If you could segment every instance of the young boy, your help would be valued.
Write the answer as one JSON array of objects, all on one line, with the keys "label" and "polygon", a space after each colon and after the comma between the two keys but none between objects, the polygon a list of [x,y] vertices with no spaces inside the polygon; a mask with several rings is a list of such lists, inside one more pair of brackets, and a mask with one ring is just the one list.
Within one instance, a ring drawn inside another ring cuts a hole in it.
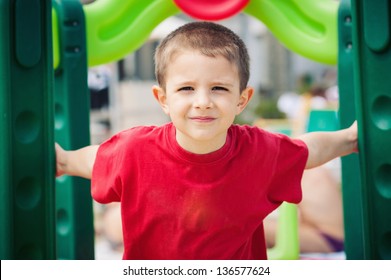
[{"label": "young boy", "polygon": [[249,58],[245,45],[239,37],[227,28],[211,22],[193,22],[180,27],[161,42],[156,52],[156,75],[159,86],[154,86],[152,90],[155,97],[172,122],[162,126],[136,127],[119,133],[99,146],[91,146],[74,151],[65,151],[56,144],[57,166],[57,176],[64,174],[92,178],[91,189],[93,198],[100,203],[121,202],[124,245],[124,259],[267,259],[262,220],[284,201],[299,203],[302,197],[300,181],[304,169],[320,165],[334,158],[354,152],[357,148],[357,125],[335,132],[309,134],[294,140],[282,135],[272,134],[255,127],[233,125],[234,118],[243,111],[253,94],[253,89],[247,86],[249,75]]}]

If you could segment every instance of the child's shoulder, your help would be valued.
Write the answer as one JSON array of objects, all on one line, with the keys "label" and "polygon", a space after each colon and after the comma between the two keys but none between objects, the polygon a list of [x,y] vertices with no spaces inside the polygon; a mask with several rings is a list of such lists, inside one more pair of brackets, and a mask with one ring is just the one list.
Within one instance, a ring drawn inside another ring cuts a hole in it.
[{"label": "child's shoulder", "polygon": [[232,138],[236,139],[242,143],[246,142],[253,145],[258,145],[265,146],[272,145],[270,146],[282,145],[285,143],[294,143],[297,141],[291,138],[287,135],[266,130],[256,126],[246,125],[239,125],[235,124],[231,126],[230,131]]},{"label": "child's shoulder", "polygon": [[244,125],[232,125],[230,129],[233,141],[236,145],[243,146],[252,147],[248,149],[255,149],[258,151],[262,150],[264,152],[268,151],[270,153],[283,152],[284,154],[296,151],[301,152],[307,149],[306,144],[302,140],[289,137],[288,135],[283,134],[265,130],[256,126]]},{"label": "child's shoulder", "polygon": [[168,124],[162,126],[150,125],[137,126],[126,129],[119,132],[116,135],[120,137],[127,137],[137,135],[141,135],[139,136],[158,133],[164,130],[165,128]]},{"label": "child's shoulder", "polygon": [[233,124],[230,129],[233,134],[240,137],[248,137],[252,138],[259,137],[266,139],[271,138],[269,139],[289,138],[288,136],[268,131],[256,126],[247,125],[243,125]]},{"label": "child's shoulder", "polygon": [[126,145],[130,143],[141,142],[147,141],[149,139],[156,139],[164,136],[167,131],[169,131],[171,124],[164,124],[166,125],[158,126],[153,125],[149,126],[137,126],[126,129],[119,132],[115,134],[109,139],[105,143],[107,144],[112,143],[110,144],[122,145],[122,144]]}]

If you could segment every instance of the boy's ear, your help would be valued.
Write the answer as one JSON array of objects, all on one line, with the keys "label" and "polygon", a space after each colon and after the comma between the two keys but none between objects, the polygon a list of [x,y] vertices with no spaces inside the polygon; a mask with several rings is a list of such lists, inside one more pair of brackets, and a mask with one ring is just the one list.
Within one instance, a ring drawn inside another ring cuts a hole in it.
[{"label": "boy's ear", "polygon": [[169,113],[169,109],[166,102],[167,98],[164,90],[160,87],[155,85],[155,86],[152,87],[152,91],[155,98],[158,102],[162,108],[164,112],[168,115]]},{"label": "boy's ear", "polygon": [[242,91],[240,96],[239,101],[237,105],[237,114],[240,114],[245,108],[247,106],[253,95],[254,90],[252,87],[248,87]]}]

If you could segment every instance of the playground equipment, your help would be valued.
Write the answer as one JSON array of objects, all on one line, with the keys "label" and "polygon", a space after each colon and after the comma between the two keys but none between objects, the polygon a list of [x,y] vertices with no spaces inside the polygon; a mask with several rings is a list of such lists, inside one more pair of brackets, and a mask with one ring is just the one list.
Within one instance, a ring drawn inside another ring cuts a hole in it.
[{"label": "playground equipment", "polygon": [[365,0],[366,1],[352,1],[352,15],[353,23],[352,27],[353,61],[354,73],[353,77],[356,100],[356,113],[359,124],[360,154],[362,189],[361,197],[363,239],[363,250],[365,259],[391,259],[391,219],[387,213],[391,213],[391,147],[390,143],[391,135],[391,82],[387,74],[391,65],[390,28],[390,2],[385,0],[373,2]]},{"label": "playground equipment", "polygon": [[177,6],[184,12],[188,14],[194,18],[198,18],[203,20],[207,20],[214,21],[224,19],[233,16],[239,12],[248,4],[249,0],[222,1],[218,0],[207,1],[207,0],[192,1],[180,0],[174,0]]},{"label": "playground equipment", "polygon": [[[344,245],[347,259],[364,259],[363,220],[362,222],[363,213],[363,209],[362,205],[363,201],[362,183],[358,154],[352,154],[341,159],[342,174],[343,196],[345,230],[345,241]],[[339,89],[340,93],[339,100],[340,107],[339,112],[339,119],[341,128],[348,127],[357,117],[356,111],[360,108],[356,104],[356,98],[353,72],[354,74],[353,57],[352,25],[351,0],[343,0],[340,4],[338,19],[339,38],[338,43],[338,71]]]},{"label": "playground equipment", "polygon": [[290,203],[284,202],[278,209],[279,217],[277,227],[276,239],[275,246],[267,250],[268,259],[275,260],[295,260],[299,258],[300,248],[299,243],[298,220],[298,210],[296,205]]},{"label": "playground equipment", "polygon": [[[58,22],[53,28],[59,40],[59,62],[54,73],[55,140],[67,149],[76,149],[86,146],[90,143],[89,130],[89,90],[87,84],[87,55],[84,14],[82,7],[77,1],[53,1],[54,14]],[[57,259],[94,259],[94,234],[92,204],[88,180],[76,177],[63,176],[56,179],[56,209],[57,229],[56,233],[57,241]]]},{"label": "playground equipment", "polygon": [[1,1],[0,2],[0,116],[1,131],[0,144],[2,152],[0,159],[0,218],[1,222],[0,237],[0,259],[55,259],[55,222],[54,177],[55,167],[53,145],[54,137],[53,128],[53,81],[51,21],[51,3],[47,1]]},{"label": "playground equipment", "polygon": [[[211,4],[222,7],[216,19],[221,19],[242,11],[261,20],[287,48],[311,59],[328,64],[336,64],[337,58],[337,15],[338,3],[332,0],[293,0],[285,1],[263,0],[240,1],[236,0],[226,1],[175,1],[191,15],[206,20],[211,19],[209,13]],[[127,1],[119,0],[99,0],[84,7],[87,31],[88,61],[89,66],[99,65],[120,59],[141,46],[155,27],[165,19],[180,12],[180,8],[171,0],[147,0],[143,1],[131,0]],[[230,6],[226,3],[235,3]],[[195,5],[198,10],[193,10]],[[54,41],[55,47],[58,42]]]},{"label": "playground equipment", "polygon": [[[2,132],[0,142],[3,153],[0,159],[0,200],[0,218],[2,226],[0,230],[0,259],[18,259],[93,258],[90,201],[80,213],[76,211],[82,202],[74,199],[81,197],[90,199],[83,186],[86,182],[65,178],[56,183],[66,185],[64,193],[54,188],[54,156],[53,145],[55,138],[67,148],[76,148],[88,143],[88,95],[86,89],[87,65],[92,66],[118,60],[141,46],[153,29],[166,18],[182,11],[206,20],[200,8],[196,14],[189,1],[157,0],[100,0],[82,7],[78,0],[54,0],[53,8],[49,0],[0,0],[0,107]],[[361,166],[356,155],[350,156],[343,160],[344,209],[346,238],[346,251],[348,259],[391,259],[391,221],[384,213],[391,213],[391,152],[389,143],[391,138],[391,86],[387,74],[391,64],[390,57],[389,2],[385,0],[378,1],[358,0],[343,0],[339,3],[332,0],[290,0],[208,1],[194,0],[192,5],[199,7],[206,4],[228,2],[236,4],[220,13],[214,13],[219,20],[242,11],[263,21],[281,42],[291,50],[321,63],[336,64],[338,59],[341,106],[340,118],[342,127],[346,127],[357,117],[359,125],[360,151]],[[361,181],[356,174],[361,174]],[[55,245],[56,238],[60,245]]]}]

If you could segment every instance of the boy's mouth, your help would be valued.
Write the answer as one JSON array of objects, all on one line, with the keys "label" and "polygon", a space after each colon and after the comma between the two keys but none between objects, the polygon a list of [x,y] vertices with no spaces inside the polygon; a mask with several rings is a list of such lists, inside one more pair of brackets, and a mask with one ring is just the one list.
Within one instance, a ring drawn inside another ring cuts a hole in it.
[{"label": "boy's mouth", "polygon": [[190,117],[191,120],[198,122],[210,122],[215,120],[216,118],[208,116],[198,116],[194,117]]}]

